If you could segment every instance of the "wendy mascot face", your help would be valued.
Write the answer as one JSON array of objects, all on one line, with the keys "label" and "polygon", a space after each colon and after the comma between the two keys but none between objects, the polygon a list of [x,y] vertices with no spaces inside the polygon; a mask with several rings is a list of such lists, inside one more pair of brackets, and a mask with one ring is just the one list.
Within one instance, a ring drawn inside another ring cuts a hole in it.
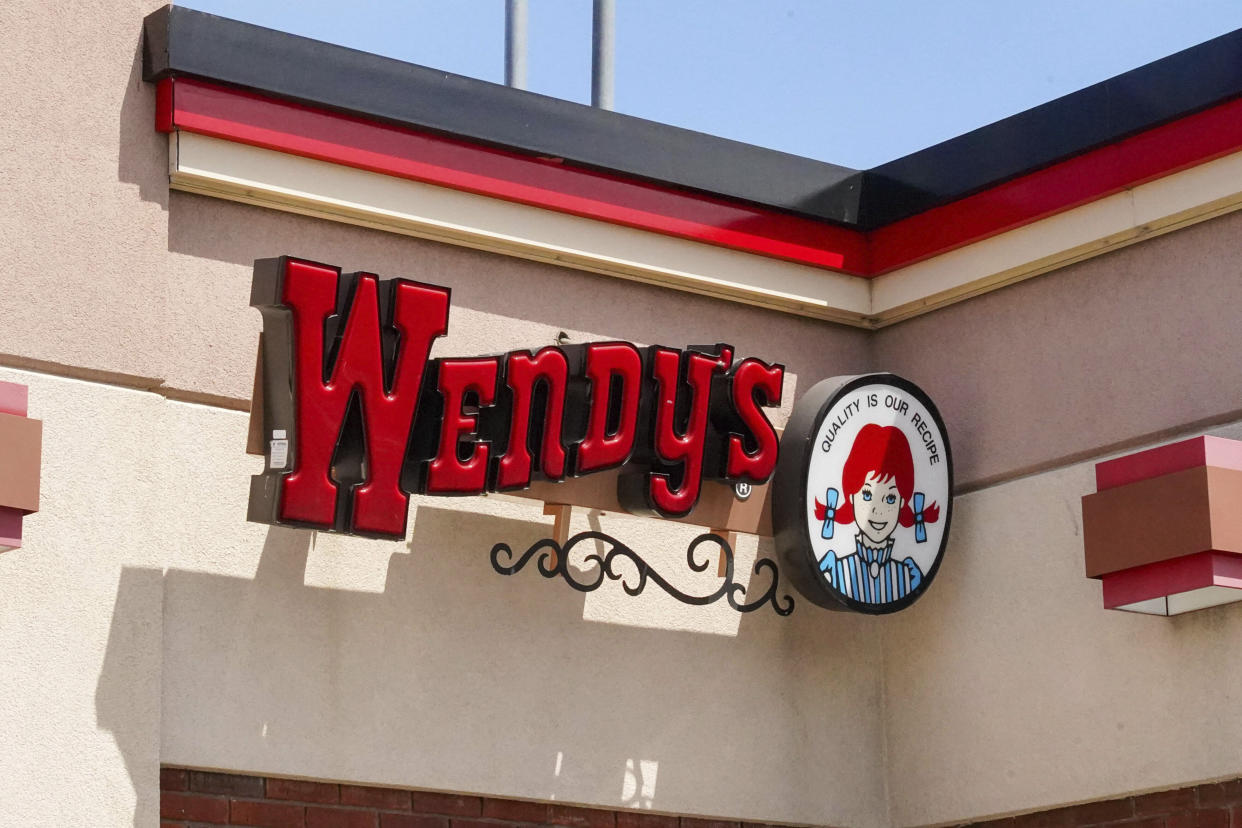
[{"label": "wendy mascot face", "polygon": [[816,385],[798,401],[782,438],[781,454],[773,484],[773,520],[778,550],[790,579],[807,598],[822,606],[876,614],[897,611],[921,597],[935,576],[946,543],[951,513],[952,460],[944,426],[931,400],[914,384],[888,373],[830,379]]}]

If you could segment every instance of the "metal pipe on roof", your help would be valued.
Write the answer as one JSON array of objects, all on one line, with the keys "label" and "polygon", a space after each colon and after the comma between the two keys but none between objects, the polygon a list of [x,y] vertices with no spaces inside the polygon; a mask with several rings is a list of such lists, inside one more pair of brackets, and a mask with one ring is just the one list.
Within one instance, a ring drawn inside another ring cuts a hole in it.
[{"label": "metal pipe on roof", "polygon": [[593,13],[592,82],[592,105],[607,110],[614,110],[614,63],[615,41],[615,0],[594,0]]},{"label": "metal pipe on roof", "polygon": [[527,0],[506,0],[505,53],[505,84],[510,87],[521,89],[527,89],[527,33],[528,5]]}]

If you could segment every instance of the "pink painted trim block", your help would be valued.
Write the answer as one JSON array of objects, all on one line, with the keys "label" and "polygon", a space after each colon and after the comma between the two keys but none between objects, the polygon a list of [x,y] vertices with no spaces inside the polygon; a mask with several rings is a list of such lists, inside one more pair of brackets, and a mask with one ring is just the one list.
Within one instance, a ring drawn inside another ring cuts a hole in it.
[{"label": "pink painted trim block", "polygon": [[22,539],[22,520],[24,511],[9,507],[0,507],[0,551],[21,547]]},{"label": "pink painted trim block", "polygon": [[1102,575],[1104,607],[1112,609],[1205,587],[1218,586],[1242,590],[1242,555],[1215,551],[1207,551],[1199,553]]},{"label": "pink painted trim block", "polygon": [[1100,491],[1200,466],[1210,466],[1242,470],[1242,441],[1209,436],[1200,436],[1096,464],[1096,490]]},{"label": "pink painted trim block", "polygon": [[22,384],[6,382],[0,382],[0,412],[20,416],[26,416],[28,411],[28,387]]}]

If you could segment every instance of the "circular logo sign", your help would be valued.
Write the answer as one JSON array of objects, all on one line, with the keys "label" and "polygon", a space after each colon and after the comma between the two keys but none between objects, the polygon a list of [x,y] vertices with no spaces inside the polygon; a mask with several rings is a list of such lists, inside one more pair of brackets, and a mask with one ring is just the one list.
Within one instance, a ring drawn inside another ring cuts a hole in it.
[{"label": "circular logo sign", "polygon": [[915,601],[934,579],[946,543],[951,516],[952,464],[950,449],[941,418],[931,400],[914,384],[889,373],[837,378],[818,383],[796,403],[781,441],[780,457],[773,482],[773,524],[778,552],[791,581],[810,601],[825,607],[877,614],[898,611]]}]

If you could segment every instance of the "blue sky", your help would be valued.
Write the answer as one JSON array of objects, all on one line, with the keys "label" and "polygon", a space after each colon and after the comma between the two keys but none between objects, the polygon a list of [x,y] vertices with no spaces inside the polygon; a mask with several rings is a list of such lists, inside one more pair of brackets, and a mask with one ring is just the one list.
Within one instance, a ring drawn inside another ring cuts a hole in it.
[{"label": "blue sky", "polygon": [[[857,168],[872,167],[1241,27],[1242,0],[923,0],[617,0],[616,110],[626,113]],[[185,0],[182,5],[499,83],[503,80],[504,0],[484,0]],[[529,89],[582,103],[589,101],[591,0],[529,0]]]}]

